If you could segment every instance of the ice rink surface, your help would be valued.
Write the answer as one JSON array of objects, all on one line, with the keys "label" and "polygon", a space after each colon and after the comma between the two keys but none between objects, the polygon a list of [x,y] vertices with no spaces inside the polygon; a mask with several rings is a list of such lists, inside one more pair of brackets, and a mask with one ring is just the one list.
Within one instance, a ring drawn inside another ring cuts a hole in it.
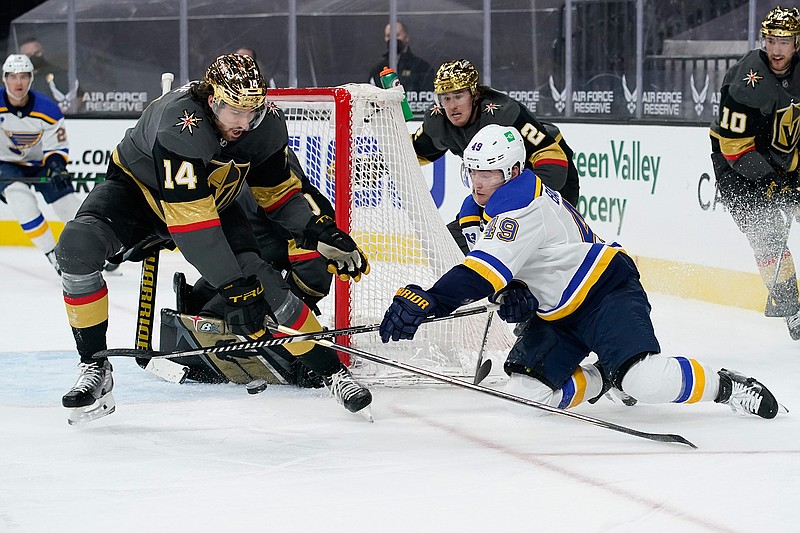
[{"label": "ice rink surface", "polygon": [[[625,407],[605,400],[578,408],[577,412],[647,432],[680,433],[700,448],[652,442],[532,409],[512,413],[502,400],[450,386],[422,389],[374,387],[373,423],[348,413],[323,391],[271,386],[260,395],[247,395],[242,385],[170,384],[140,369],[132,360],[114,359],[116,413],[82,427],[68,427],[60,398],[77,379],[77,359],[65,315],[58,276],[35,248],[0,248],[0,309],[3,324],[0,354],[0,532],[65,533],[273,531],[476,532],[797,532],[800,495],[800,344],[791,340],[782,321],[750,312],[652,294],[654,322],[665,354],[693,356],[712,366],[737,369],[764,382],[791,412],[772,421],[737,415],[718,404]],[[127,264],[108,280],[111,311],[109,347],[132,347],[139,265]],[[158,307],[174,305],[170,283],[174,269],[187,269],[177,253],[162,254]]]}]

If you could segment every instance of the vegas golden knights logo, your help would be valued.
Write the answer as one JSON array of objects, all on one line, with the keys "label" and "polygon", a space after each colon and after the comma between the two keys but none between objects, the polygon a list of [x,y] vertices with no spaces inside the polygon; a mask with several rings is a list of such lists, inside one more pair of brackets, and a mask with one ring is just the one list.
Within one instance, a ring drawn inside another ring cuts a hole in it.
[{"label": "vegas golden knights logo", "polygon": [[209,165],[210,172],[208,179],[210,185],[215,191],[215,200],[218,210],[222,210],[232,202],[241,189],[250,167],[250,163],[237,164],[232,161],[225,163],[216,160],[212,160]]},{"label": "vegas golden knights logo", "polygon": [[800,103],[793,103],[782,109],[776,111],[775,116],[772,147],[782,152],[788,153],[794,150],[800,139]]}]

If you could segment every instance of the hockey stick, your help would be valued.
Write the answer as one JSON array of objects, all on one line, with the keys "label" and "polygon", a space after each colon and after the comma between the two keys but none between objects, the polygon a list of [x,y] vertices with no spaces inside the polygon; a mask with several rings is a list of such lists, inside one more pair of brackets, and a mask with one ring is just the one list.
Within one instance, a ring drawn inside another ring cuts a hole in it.
[{"label": "hockey stick", "polygon": [[[206,355],[213,353],[218,356],[228,354],[233,357],[236,352],[251,352],[258,349],[299,342],[305,342],[323,338],[331,338],[379,331],[380,323],[371,325],[357,326],[338,329],[304,333],[299,332],[296,334],[261,340],[237,342],[215,346],[180,351],[166,352],[149,349],[132,349],[122,348],[102,350],[93,355],[93,358],[99,359],[114,356],[136,357],[140,359],[156,359],[184,357]],[[494,304],[466,309],[445,316],[425,319],[422,323],[431,323],[484,313],[496,308]]]},{"label": "hockey stick", "polygon": [[[138,351],[145,352],[152,351],[152,336],[154,323],[157,283],[160,249],[157,245],[142,261],[136,329],[135,347]],[[166,72],[162,74],[161,82],[162,96],[170,90],[174,75]],[[159,375],[159,371],[150,363],[150,358],[137,356],[136,361],[139,366],[152,372]]]},{"label": "hockey stick", "polygon": [[787,220],[785,228],[785,237],[777,260],[772,282],[768,290],[768,294],[764,312],[766,317],[774,317],[783,316],[777,309],[778,306],[775,294],[775,290],[777,286],[780,269],[783,261],[784,256],[787,250],[789,235],[794,217],[792,213],[787,213]]},{"label": "hockey stick", "polygon": [[488,375],[491,371],[492,366],[492,362],[489,358],[483,363],[483,358],[488,339],[488,335],[494,314],[494,311],[489,311],[488,316],[478,357],[475,374],[473,382],[474,385],[479,385]]},{"label": "hockey stick", "polygon": [[[49,176],[36,176],[26,177],[0,177],[0,183],[19,182],[28,184],[51,183],[53,179]],[[73,182],[84,182],[89,183],[103,181],[105,180],[105,174],[94,174],[94,176],[87,176],[70,173],[67,178]]]},{"label": "hockey stick", "polygon": [[[575,419],[608,429],[638,437],[659,442],[683,444],[694,448],[698,447],[680,435],[674,434],[648,433],[558,408],[531,400],[450,377],[425,369],[399,362],[354,348],[335,343],[325,339],[317,339],[313,341],[317,344],[377,363],[415,374],[426,376],[435,380],[478,392],[559,415]],[[296,330],[278,325],[269,325],[269,327],[286,334],[298,334]]]}]

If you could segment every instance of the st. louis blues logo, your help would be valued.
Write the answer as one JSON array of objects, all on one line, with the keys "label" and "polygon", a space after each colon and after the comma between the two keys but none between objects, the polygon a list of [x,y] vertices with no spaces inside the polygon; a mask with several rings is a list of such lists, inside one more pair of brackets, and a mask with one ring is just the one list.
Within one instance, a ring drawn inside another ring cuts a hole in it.
[{"label": "st. louis blues logo", "polygon": [[8,147],[9,150],[17,155],[22,155],[24,150],[31,148],[38,144],[44,132],[15,132],[3,131],[10,140],[12,142],[13,146]]},{"label": "st. louis blues logo", "polygon": [[183,116],[179,117],[179,121],[172,126],[177,127],[181,127],[180,132],[181,133],[185,130],[189,131],[190,135],[193,135],[193,128],[199,128],[199,122],[203,120],[202,117],[195,116],[195,111],[189,114],[187,110],[183,110]]}]

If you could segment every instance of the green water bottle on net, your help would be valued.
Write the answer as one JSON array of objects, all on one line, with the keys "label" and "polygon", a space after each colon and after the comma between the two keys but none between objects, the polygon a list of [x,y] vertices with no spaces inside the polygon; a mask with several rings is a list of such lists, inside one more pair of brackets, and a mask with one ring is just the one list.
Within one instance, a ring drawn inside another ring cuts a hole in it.
[{"label": "green water bottle on net", "polygon": [[[395,71],[387,66],[380,73],[380,78],[381,84],[384,89],[400,86],[399,79]],[[404,97],[401,104],[405,120],[408,121],[412,119],[413,115],[404,92]]]}]

